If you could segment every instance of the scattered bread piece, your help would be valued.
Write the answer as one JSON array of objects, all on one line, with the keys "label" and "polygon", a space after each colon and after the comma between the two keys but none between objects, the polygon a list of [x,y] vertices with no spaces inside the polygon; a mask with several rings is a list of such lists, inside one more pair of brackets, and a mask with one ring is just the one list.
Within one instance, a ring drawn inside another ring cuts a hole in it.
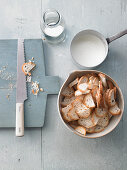
[{"label": "scattered bread piece", "polygon": [[79,118],[79,117],[77,113],[76,112],[75,108],[73,107],[70,111],[69,109],[68,115],[71,119],[72,121],[80,119]]},{"label": "scattered bread piece", "polygon": [[69,84],[69,88],[73,87],[74,85],[78,84],[79,78],[77,78]]},{"label": "scattered bread piece", "polygon": [[27,62],[29,63],[24,63],[22,66],[22,71],[23,71],[25,75],[27,75],[31,76],[31,71],[35,68],[36,64],[33,62]]},{"label": "scattered bread piece", "polygon": [[32,77],[28,75],[26,78],[26,82],[30,83],[32,79]]},{"label": "scattered bread piece", "polygon": [[107,80],[107,84],[109,89],[113,89],[114,87],[113,83],[109,80]]},{"label": "scattered bread piece", "polygon": [[39,82],[35,81],[36,82],[32,82],[31,89],[33,94],[37,96],[39,92]]},{"label": "scattered bread piece", "polygon": [[97,117],[104,117],[108,111],[107,110],[106,108],[95,108],[95,112]]},{"label": "scattered bread piece", "polygon": [[110,113],[115,116],[115,115],[119,115],[121,112],[121,111],[118,106],[117,103],[115,105],[109,108],[109,113]]},{"label": "scattered bread piece", "polygon": [[86,135],[86,131],[85,127],[81,126],[77,126],[75,129],[76,131],[83,135]]},{"label": "scattered bread piece", "polygon": [[108,126],[109,122],[109,117],[107,113],[105,116],[99,119],[98,124],[100,126],[104,127]]},{"label": "scattered bread piece", "polygon": [[94,129],[94,133],[98,133],[104,130],[104,127],[100,126],[101,125],[96,125]]},{"label": "scattered bread piece", "polygon": [[74,94],[74,89],[72,88],[66,87],[68,88],[65,88],[63,92],[61,94],[64,96],[68,97],[72,97]]},{"label": "scattered bread piece", "polygon": [[92,96],[90,92],[88,95],[87,93],[84,97],[83,102],[88,108],[94,108],[95,106],[95,104]]},{"label": "scattered bread piece", "polygon": [[97,75],[100,77],[100,81],[101,80],[104,87],[107,88],[106,76],[104,74],[100,73]]},{"label": "scattered bread piece", "polygon": [[95,126],[94,126],[90,128],[86,128],[86,132],[89,133],[94,133],[95,129]]},{"label": "scattered bread piece", "polygon": [[40,88],[40,91],[43,92],[45,90],[42,88]]},{"label": "scattered bread piece", "polygon": [[91,128],[91,127],[95,126],[92,120],[92,116],[91,115],[87,118],[83,119],[79,119],[78,121],[79,125],[81,125],[87,128]]},{"label": "scattered bread piece", "polygon": [[76,98],[77,97],[73,96],[71,97],[65,97],[63,101],[61,103],[62,106],[66,106],[74,101]]},{"label": "scattered bread piece", "polygon": [[115,93],[114,89],[111,89],[108,94],[108,105],[110,106],[114,106],[116,102],[115,101]]}]

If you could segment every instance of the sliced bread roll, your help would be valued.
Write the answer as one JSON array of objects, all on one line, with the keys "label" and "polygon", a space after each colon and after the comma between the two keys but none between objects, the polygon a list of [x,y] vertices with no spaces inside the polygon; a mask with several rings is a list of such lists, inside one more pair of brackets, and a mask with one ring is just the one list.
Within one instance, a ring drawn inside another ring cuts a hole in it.
[{"label": "sliced bread roll", "polygon": [[104,130],[104,127],[97,125],[96,125],[94,129],[94,133],[98,133]]},{"label": "sliced bread roll", "polygon": [[77,115],[76,111],[74,107],[70,110],[69,109],[68,115],[71,119],[71,121],[78,120],[79,118],[78,113]]},{"label": "sliced bread roll", "polygon": [[72,104],[70,104],[65,107],[61,109],[62,115],[64,120],[68,122],[72,120],[71,119],[69,115],[68,116],[68,112],[72,109]]},{"label": "sliced bread roll", "polygon": [[75,129],[77,132],[83,135],[86,135],[86,131],[85,127],[81,126],[77,126]]},{"label": "sliced bread roll", "polygon": [[109,112],[108,111],[109,121],[111,119],[113,115]]},{"label": "sliced bread roll", "polygon": [[73,96],[71,97],[65,97],[63,101],[61,103],[62,106],[66,106],[74,101],[76,98],[77,97]]},{"label": "sliced bread roll", "polygon": [[91,127],[95,126],[92,120],[91,114],[88,118],[80,119],[78,120],[78,124],[83,126],[87,128],[91,128]]},{"label": "sliced bread roll", "polygon": [[105,108],[95,108],[95,113],[97,117],[103,117],[107,114],[108,110]]},{"label": "sliced bread roll", "polygon": [[86,76],[82,76],[79,80],[79,84],[86,83],[88,83],[88,77]]},{"label": "sliced bread roll", "polygon": [[90,90],[94,88],[94,87],[98,85],[96,85],[96,80],[97,80],[95,76],[91,76],[89,79],[88,87]]},{"label": "sliced bread roll", "polygon": [[100,107],[102,102],[102,95],[98,89],[96,96],[96,99],[97,107]]},{"label": "sliced bread roll", "polygon": [[76,85],[77,83],[78,85],[79,78],[77,78],[69,84],[69,88],[70,88]]},{"label": "sliced bread roll", "polygon": [[96,116],[95,112],[93,112],[92,115],[92,120],[95,126],[96,125],[97,125],[98,122],[100,118]]},{"label": "sliced bread roll", "polygon": [[92,96],[90,92],[89,94],[87,94],[84,96],[83,103],[85,105],[89,108],[94,108],[95,106],[95,104]]},{"label": "sliced bread roll", "polygon": [[80,118],[86,118],[90,115],[91,111],[91,110],[84,105],[81,101],[82,100],[75,100],[72,104],[76,111],[76,112]]},{"label": "sliced bread roll", "polygon": [[95,127],[96,126],[94,126],[90,128],[86,128],[86,132],[89,133],[94,133]]},{"label": "sliced bread roll", "polygon": [[73,88],[76,92],[77,89],[77,84],[73,86]]},{"label": "sliced bread roll", "polygon": [[110,90],[111,89],[107,89],[105,92],[105,99],[107,105],[108,103],[108,98]]},{"label": "sliced bread roll", "polygon": [[107,84],[106,77],[104,74],[100,73],[97,75],[100,77],[100,81],[101,80],[104,87],[107,88]]},{"label": "sliced bread roll", "polygon": [[108,109],[108,106],[106,100],[106,93],[103,94],[102,102],[102,106],[107,109]]},{"label": "sliced bread roll", "polygon": [[116,87],[112,88],[114,89],[114,97],[116,100],[117,92],[117,88]]},{"label": "sliced bread roll", "polygon": [[99,90],[102,95],[103,93],[103,88],[102,81],[99,81]]},{"label": "sliced bread roll", "polygon": [[61,109],[62,113],[67,113],[73,108],[72,105],[73,104],[71,104],[67,105],[66,107],[64,107]]},{"label": "sliced bread roll", "polygon": [[109,117],[107,113],[104,117],[100,118],[97,124],[100,126],[104,127],[108,126],[109,122]]},{"label": "sliced bread roll", "polygon": [[111,89],[108,94],[108,105],[110,106],[114,106],[116,102],[115,99],[115,93],[114,89]]},{"label": "sliced bread roll", "polygon": [[84,95],[81,95],[76,98],[82,102],[84,98]]},{"label": "sliced bread roll", "polygon": [[109,108],[109,113],[115,116],[115,115],[119,115],[121,112],[120,108],[118,107],[117,102],[115,105]]},{"label": "sliced bread roll", "polygon": [[99,88],[96,86],[91,90],[91,93],[95,103],[96,103],[96,95]]},{"label": "sliced bread roll", "polygon": [[76,90],[75,92],[75,96],[80,96],[81,95],[90,93],[90,90],[86,90],[85,92],[81,92],[80,90]]},{"label": "sliced bread roll", "polygon": [[97,77],[96,76],[93,80],[94,87],[95,86],[99,86],[99,78]]},{"label": "sliced bread roll", "polygon": [[107,80],[107,84],[109,89],[113,89],[114,87],[113,83],[109,80]]},{"label": "sliced bread roll", "polygon": [[76,90],[75,92],[75,96],[79,96],[83,94],[80,90]]},{"label": "sliced bread roll", "polygon": [[78,121],[70,121],[72,122],[68,122],[68,123],[71,127],[75,129],[78,125],[79,127]]},{"label": "sliced bread roll", "polygon": [[88,90],[88,84],[86,83],[82,83],[77,85],[78,90],[81,90],[79,91],[84,92]]},{"label": "sliced bread roll", "polygon": [[64,96],[68,97],[72,97],[74,94],[74,89],[72,88],[66,87],[68,88],[65,88],[61,94]]}]

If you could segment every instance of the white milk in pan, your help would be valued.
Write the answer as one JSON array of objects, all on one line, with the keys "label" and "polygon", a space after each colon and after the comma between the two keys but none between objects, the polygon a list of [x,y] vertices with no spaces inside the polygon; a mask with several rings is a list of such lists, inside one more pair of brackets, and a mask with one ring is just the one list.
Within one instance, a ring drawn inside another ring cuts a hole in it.
[{"label": "white milk in pan", "polygon": [[94,35],[90,34],[86,34],[81,36],[79,37],[81,38],[77,37],[74,44],[73,45],[73,54],[72,54],[74,58],[77,62],[78,63],[81,65],[88,67],[95,67],[93,66],[98,65],[105,59],[106,53],[105,45],[101,39]]}]

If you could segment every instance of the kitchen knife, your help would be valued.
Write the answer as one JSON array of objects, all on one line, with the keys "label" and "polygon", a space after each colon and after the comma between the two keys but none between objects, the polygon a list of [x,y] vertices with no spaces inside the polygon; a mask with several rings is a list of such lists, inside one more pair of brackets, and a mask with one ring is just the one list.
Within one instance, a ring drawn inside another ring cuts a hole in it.
[{"label": "kitchen knife", "polygon": [[18,39],[17,56],[17,76],[16,93],[16,136],[24,136],[24,102],[27,98],[26,80],[26,77],[22,70],[22,66],[25,62],[24,49],[24,39]]}]

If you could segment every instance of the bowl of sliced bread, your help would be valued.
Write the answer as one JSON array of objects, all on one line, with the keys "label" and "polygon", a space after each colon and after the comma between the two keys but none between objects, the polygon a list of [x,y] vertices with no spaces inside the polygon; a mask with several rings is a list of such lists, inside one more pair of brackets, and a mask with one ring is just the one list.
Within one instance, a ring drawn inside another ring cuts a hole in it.
[{"label": "bowl of sliced bread", "polygon": [[93,70],[85,70],[83,71],[76,71],[72,72],[64,83],[60,90],[58,98],[58,109],[61,119],[66,126],[68,128],[73,132],[78,135],[82,137],[91,138],[95,138],[103,136],[109,133],[117,126],[121,119],[123,114],[124,108],[124,99],[121,90],[115,81],[109,76],[99,71]]}]

